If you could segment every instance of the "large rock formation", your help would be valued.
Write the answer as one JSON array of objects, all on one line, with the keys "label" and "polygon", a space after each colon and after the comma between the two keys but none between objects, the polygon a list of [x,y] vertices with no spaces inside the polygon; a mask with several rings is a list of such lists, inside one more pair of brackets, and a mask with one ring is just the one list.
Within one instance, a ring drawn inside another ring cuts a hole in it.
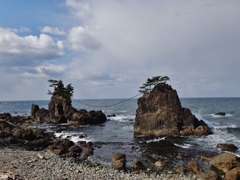
[{"label": "large rock formation", "polygon": [[211,131],[204,121],[200,121],[192,114],[190,110],[186,108],[182,108],[177,92],[169,85],[165,83],[160,83],[155,86],[153,90],[149,93],[144,94],[143,96],[138,99],[138,107],[136,111],[136,117],[134,126],[134,130],[136,133],[153,135],[158,136],[177,136],[184,135],[182,136],[191,135],[196,135],[198,136],[203,135],[207,135],[211,133]]},{"label": "large rock formation", "polygon": [[101,111],[94,111],[78,110],[73,107],[72,108],[71,102],[62,96],[55,93],[53,93],[53,94],[50,101],[48,105],[48,110],[44,109],[45,108],[40,109],[37,105],[33,104],[32,107],[31,114],[37,122],[42,123],[44,122],[49,123],[67,123],[72,125],[76,125],[91,124],[89,125],[95,124],[102,123],[106,121],[106,115]]}]

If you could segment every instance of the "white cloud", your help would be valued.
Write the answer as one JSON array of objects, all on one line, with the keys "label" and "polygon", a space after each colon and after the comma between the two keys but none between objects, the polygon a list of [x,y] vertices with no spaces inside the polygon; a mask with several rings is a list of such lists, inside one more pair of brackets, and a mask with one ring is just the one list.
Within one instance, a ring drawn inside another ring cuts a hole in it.
[{"label": "white cloud", "polygon": [[68,35],[68,40],[72,49],[77,50],[96,50],[100,49],[101,45],[100,41],[99,41],[97,36],[98,36],[97,32],[92,30],[88,27],[85,27],[80,26],[76,27],[73,27],[70,31]]},{"label": "white cloud", "polygon": [[13,32],[7,29],[0,28],[0,63],[3,64],[10,64],[19,65],[34,62],[37,60],[47,60],[63,56],[64,54],[64,49],[63,42],[59,41],[55,42],[51,37],[45,34],[40,34],[40,36],[39,37],[30,35],[28,36],[20,36]]},{"label": "white cloud", "polygon": [[83,2],[76,0],[66,0],[66,5],[71,8],[73,14],[78,17],[81,18],[83,18],[87,16],[91,13],[91,9],[89,4],[87,2]]},{"label": "white cloud", "polygon": [[19,30],[17,31],[22,32],[31,32],[31,30],[29,28],[21,26]]},{"label": "white cloud", "polygon": [[[72,74],[79,74],[82,80],[87,77],[92,78],[92,82],[98,81],[95,75],[100,74],[104,75],[113,72],[121,77],[129,77],[120,85],[118,81],[112,81],[109,87],[115,86],[119,89],[122,87],[136,86],[135,90],[149,77],[159,75],[167,75],[173,80],[169,82],[179,91],[181,96],[205,96],[224,96],[223,91],[223,79],[231,79],[240,75],[236,67],[239,67],[240,63],[238,59],[240,55],[240,51],[236,48],[240,42],[240,25],[238,22],[240,15],[238,9],[240,2],[234,1],[229,2],[213,0],[210,4],[209,1],[191,1],[187,2],[179,1],[173,3],[169,1],[121,1],[113,0],[95,1],[90,0],[88,1],[81,1],[81,5],[85,3],[86,7],[86,11],[75,1],[67,1],[68,5],[74,8],[75,17],[78,18],[80,23],[86,25],[72,28],[67,39],[72,43],[72,48],[76,50],[85,49],[93,49],[86,44],[95,44],[95,39],[101,46],[98,51],[87,53],[82,59],[76,58],[72,64]],[[95,33],[98,35],[89,37],[85,33]],[[101,83],[99,83],[99,90],[95,86],[96,91],[101,91]],[[199,81],[206,78],[209,81],[203,82]],[[89,87],[92,85],[89,80]],[[91,27],[91,32],[87,27]]]},{"label": "white cloud", "polygon": [[62,29],[57,28],[59,27],[52,27],[46,26],[42,28],[41,29],[42,34],[43,33],[47,33],[57,35],[65,35],[66,34],[64,30]]},{"label": "white cloud", "polygon": [[24,68],[20,70],[21,72],[20,76],[21,75],[23,77],[59,77],[63,76],[65,72],[64,72],[66,68],[66,65],[60,65],[48,63],[44,63],[40,65],[32,68]]}]

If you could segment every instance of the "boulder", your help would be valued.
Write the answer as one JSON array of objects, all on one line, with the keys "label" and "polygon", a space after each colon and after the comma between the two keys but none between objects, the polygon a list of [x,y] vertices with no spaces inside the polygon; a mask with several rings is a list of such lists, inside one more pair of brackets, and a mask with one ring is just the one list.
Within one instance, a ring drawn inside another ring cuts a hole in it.
[{"label": "boulder", "polygon": [[190,169],[195,173],[200,173],[202,171],[199,167],[198,163],[194,161],[192,161],[188,162],[188,165],[187,165],[189,169]]},{"label": "boulder", "polygon": [[208,170],[210,171],[205,172],[201,172],[197,175],[203,180],[218,180],[219,179],[217,173],[214,171]]},{"label": "boulder", "polygon": [[4,113],[0,114],[0,119],[9,120],[13,119],[12,118],[11,114],[9,113]]},{"label": "boulder", "polygon": [[166,163],[165,161],[156,161],[155,164],[155,166],[163,168],[161,167],[163,167],[167,164]]},{"label": "boulder", "polygon": [[218,148],[222,150],[230,151],[234,151],[238,149],[238,147],[237,147],[233,144],[229,144],[226,143],[222,144],[217,144],[216,148]]},{"label": "boulder", "polygon": [[117,153],[112,156],[113,168],[117,170],[125,170],[126,166],[126,155],[122,153]]},{"label": "boulder", "polygon": [[40,109],[38,105],[34,104],[32,104],[31,109],[31,116],[35,116],[36,112]]},{"label": "boulder", "polygon": [[72,108],[71,111],[68,112],[66,116],[68,124],[73,125],[83,125],[87,124],[92,125],[96,124],[103,123],[107,120],[106,115],[101,111],[89,111],[89,112],[85,110],[81,110],[77,111],[76,109]]},{"label": "boulder", "polygon": [[236,168],[235,168],[231,170],[226,172],[224,178],[224,180],[239,180],[240,178],[240,167]]},{"label": "boulder", "polygon": [[234,168],[239,167],[240,167],[240,158],[239,158],[236,156],[232,154],[228,153],[225,153],[218,155],[214,157],[210,160],[210,164],[220,170],[224,172],[226,172]]},{"label": "boulder", "polygon": [[143,96],[138,99],[138,107],[136,111],[136,117],[134,125],[134,132],[142,134],[146,134],[158,136],[179,136],[196,135],[198,136],[211,134],[211,131],[207,125],[203,121],[199,121],[191,112],[188,108],[182,108],[177,92],[169,85],[164,83],[160,83],[155,86],[153,90],[149,93],[144,94]]},{"label": "boulder", "polygon": [[133,169],[134,171],[143,170],[146,168],[144,164],[140,161],[137,159],[135,159],[133,165]]}]

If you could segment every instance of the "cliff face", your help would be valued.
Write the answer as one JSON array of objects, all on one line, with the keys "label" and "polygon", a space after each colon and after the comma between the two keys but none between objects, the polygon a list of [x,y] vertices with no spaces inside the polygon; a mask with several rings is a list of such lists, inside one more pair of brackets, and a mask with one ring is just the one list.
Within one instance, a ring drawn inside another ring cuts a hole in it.
[{"label": "cliff face", "polygon": [[192,135],[207,135],[211,133],[211,131],[208,127],[202,120],[200,121],[192,114],[190,110],[186,108],[182,108],[177,92],[169,85],[164,83],[160,83],[155,86],[151,93],[144,94],[143,96],[138,99],[138,107],[136,111],[136,117],[134,126],[134,130],[136,133],[153,135],[158,136],[169,136]]}]

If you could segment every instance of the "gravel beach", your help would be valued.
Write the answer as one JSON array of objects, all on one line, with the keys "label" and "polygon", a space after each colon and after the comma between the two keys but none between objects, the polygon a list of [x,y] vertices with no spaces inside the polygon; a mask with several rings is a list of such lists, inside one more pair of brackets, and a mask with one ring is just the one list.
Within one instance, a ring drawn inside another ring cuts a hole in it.
[{"label": "gravel beach", "polygon": [[28,151],[23,149],[6,147],[4,148],[0,148],[0,179],[16,179],[35,180],[45,179],[62,180],[66,179],[93,180],[106,180],[110,179],[115,180],[138,180],[142,179],[155,180],[166,180],[170,179],[187,180],[197,180],[200,178],[196,175],[191,173],[184,174],[175,174],[175,172],[163,171],[159,174],[155,173],[133,172],[126,172],[115,170],[111,167],[99,165],[98,166],[94,166],[89,163],[85,162],[78,162],[73,158],[63,158],[51,152],[47,151]]}]

